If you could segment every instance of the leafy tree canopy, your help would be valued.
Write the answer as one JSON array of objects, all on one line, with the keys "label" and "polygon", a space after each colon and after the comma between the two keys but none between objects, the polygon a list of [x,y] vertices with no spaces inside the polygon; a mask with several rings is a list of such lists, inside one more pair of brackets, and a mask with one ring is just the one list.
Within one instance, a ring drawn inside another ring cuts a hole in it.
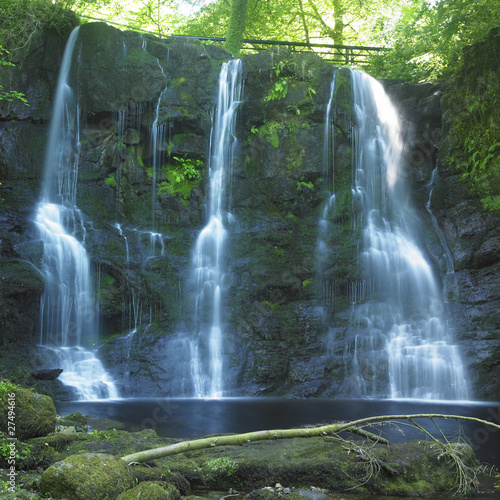
[{"label": "leafy tree canopy", "polygon": [[447,80],[452,73],[458,69],[462,61],[462,52],[464,47],[476,41],[482,40],[493,27],[500,26],[500,3],[489,0],[439,0],[435,3],[428,0],[412,0],[402,5],[399,16],[381,26],[373,38],[375,44],[393,48],[391,52],[383,58],[379,57],[373,58],[370,73],[377,77],[403,78],[412,81],[426,81]]},{"label": "leafy tree canopy", "polygon": [[[244,37],[248,39],[277,40],[303,42],[314,42],[344,44],[367,42],[372,37],[366,35],[370,30],[370,25],[380,23],[380,19],[392,16],[396,4],[387,0],[247,0],[246,9],[246,19]],[[231,16],[231,0],[220,0],[200,10],[199,14],[186,21],[183,34],[224,37],[227,33]]]},{"label": "leafy tree canopy", "polygon": [[82,21],[95,18],[137,29],[153,31],[162,35],[174,34],[226,37],[230,31],[231,19],[239,18],[240,23],[233,23],[233,32],[240,30],[239,38],[365,45],[391,47],[391,53],[372,57],[369,72],[375,76],[404,78],[413,81],[446,79],[460,64],[462,47],[484,37],[491,28],[500,25],[500,3],[487,0],[230,0],[0,0],[0,44],[11,52],[28,43],[34,32],[42,25],[53,25],[60,28],[72,22],[64,12],[69,8],[82,17]]}]

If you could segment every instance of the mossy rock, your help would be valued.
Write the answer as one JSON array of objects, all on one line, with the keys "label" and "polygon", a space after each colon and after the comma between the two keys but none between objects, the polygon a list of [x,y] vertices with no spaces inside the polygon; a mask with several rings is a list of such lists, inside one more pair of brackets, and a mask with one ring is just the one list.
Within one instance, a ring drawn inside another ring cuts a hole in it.
[{"label": "mossy rock", "polygon": [[133,471],[136,478],[139,482],[155,482],[161,484],[168,483],[174,486],[183,496],[187,496],[190,491],[190,484],[182,474],[175,472],[171,472],[168,467],[161,467],[152,462],[153,463],[135,465]]},{"label": "mossy rock", "polygon": [[[413,441],[386,446],[371,443],[367,446],[358,441],[344,442],[332,437],[322,437],[296,438],[276,440],[263,440],[235,446],[216,447],[168,457],[168,466],[171,471],[180,473],[190,482],[192,489],[238,489],[247,491],[279,483],[288,488],[307,488],[311,485],[334,492],[346,492],[355,488],[361,495],[366,493],[403,496],[419,496],[457,489],[456,472],[452,461],[442,448],[431,442]],[[454,451],[472,471],[477,466],[474,454],[469,445],[453,445]]]},{"label": "mossy rock", "polygon": [[159,500],[180,500],[181,496],[178,490],[173,485],[166,483],[144,482],[129,490],[120,494],[117,498],[117,500],[134,500],[138,499]]},{"label": "mossy rock", "polygon": [[59,425],[68,427],[73,426],[77,432],[88,432],[88,422],[85,416],[78,412],[75,412],[68,415],[62,419],[58,421]]},{"label": "mossy rock", "polygon": [[[32,391],[13,384],[6,380],[0,379],[0,430],[8,434],[21,440],[42,436],[52,433],[55,429],[57,413],[53,401],[50,397],[38,394]],[[9,412],[11,407],[15,415],[15,420],[8,420]],[[15,429],[7,427],[9,422],[15,423]],[[8,433],[14,431],[14,435]],[[12,393],[16,396],[11,397]]]},{"label": "mossy rock", "polygon": [[77,500],[97,500],[116,499],[119,494],[134,487],[135,481],[132,473],[124,461],[117,457],[110,455],[94,453],[86,453],[71,456],[50,466],[42,475],[40,482],[40,490],[45,494],[50,494],[53,498]]}]

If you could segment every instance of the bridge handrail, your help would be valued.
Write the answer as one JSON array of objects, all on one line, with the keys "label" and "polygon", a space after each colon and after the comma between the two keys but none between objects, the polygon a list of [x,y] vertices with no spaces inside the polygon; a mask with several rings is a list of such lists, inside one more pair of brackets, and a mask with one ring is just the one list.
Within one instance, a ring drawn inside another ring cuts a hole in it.
[{"label": "bridge handrail", "polygon": [[[340,49],[348,49],[374,51],[387,51],[392,50],[387,48],[379,47],[347,45],[323,44],[318,43],[294,42],[271,40],[243,39],[242,42],[251,44],[274,45],[301,47],[329,48]],[[173,37],[193,38],[202,41],[208,41],[225,42],[227,38],[221,37],[191,36],[189,35],[170,35]]]},{"label": "bridge handrail", "polygon": [[[245,52],[250,51],[257,51],[264,50],[264,46],[282,46],[290,48],[293,52],[296,49],[309,49],[329,60],[333,62],[345,64],[366,64],[365,58],[369,55],[370,52],[377,53],[389,51],[392,49],[380,47],[352,45],[330,44],[299,42],[293,42],[273,40],[242,39],[243,46],[241,50]],[[176,35],[172,34],[171,37],[185,38],[189,38],[205,42],[222,43],[226,41],[225,37],[192,36],[188,35]],[[313,49],[325,49],[320,51]],[[253,47],[248,47],[248,45],[253,45]],[[254,47],[258,45],[263,47]]]}]

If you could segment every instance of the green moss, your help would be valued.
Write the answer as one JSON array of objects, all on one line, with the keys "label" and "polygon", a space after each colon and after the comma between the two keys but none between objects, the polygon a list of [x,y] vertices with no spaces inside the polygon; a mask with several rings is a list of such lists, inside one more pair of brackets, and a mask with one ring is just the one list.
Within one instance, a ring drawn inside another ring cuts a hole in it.
[{"label": "green moss", "polygon": [[139,485],[119,495],[116,500],[140,500],[144,499],[151,500],[180,500],[181,496],[179,492],[174,485],[162,482],[148,482],[141,482]]},{"label": "green moss", "polygon": [[59,421],[59,425],[71,425],[75,427],[77,431],[86,432],[88,431],[88,425],[87,418],[79,412],[73,412],[65,417]]},{"label": "green moss", "polygon": [[74,455],[49,467],[42,475],[40,482],[40,489],[44,494],[48,494],[56,498],[70,498],[74,500],[95,500],[109,498],[114,498],[121,493],[133,487],[135,482],[131,472],[125,463],[119,458],[110,455],[90,453],[86,453],[79,455]]},{"label": "green moss", "polygon": [[55,430],[56,418],[56,411],[52,399],[47,396],[38,394],[13,384],[6,380],[0,378],[0,431],[3,431],[8,436],[17,438],[22,440],[34,437],[47,435]]},{"label": "green moss", "polygon": [[279,147],[279,141],[278,130],[284,127],[284,125],[280,123],[269,123],[262,125],[259,129],[259,136],[265,139],[276,149]]}]

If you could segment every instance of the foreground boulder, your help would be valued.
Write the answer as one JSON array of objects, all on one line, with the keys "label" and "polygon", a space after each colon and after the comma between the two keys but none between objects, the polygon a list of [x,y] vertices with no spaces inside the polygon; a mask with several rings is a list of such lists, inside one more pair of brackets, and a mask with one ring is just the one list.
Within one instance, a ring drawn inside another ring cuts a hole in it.
[{"label": "foreground boulder", "polygon": [[[1,378],[0,383],[0,430],[12,437],[22,440],[36,437],[45,436],[55,431],[57,413],[53,401],[50,397],[38,394],[28,389],[23,388]],[[9,420],[9,410],[11,413],[11,420]],[[9,428],[9,421],[11,424]]]},{"label": "foreground boulder", "polygon": [[40,489],[43,493],[50,494],[52,498],[78,500],[96,500],[115,499],[118,495],[134,486],[135,480],[127,465],[120,458],[110,455],[94,453],[85,453],[80,455],[73,455],[62,461],[57,462],[51,466],[42,474],[40,482]]},{"label": "foreground boulder", "polygon": [[156,500],[180,500],[181,496],[178,490],[172,485],[167,483],[143,482],[137,486],[121,494],[117,498],[117,500],[137,500],[141,499]]}]

